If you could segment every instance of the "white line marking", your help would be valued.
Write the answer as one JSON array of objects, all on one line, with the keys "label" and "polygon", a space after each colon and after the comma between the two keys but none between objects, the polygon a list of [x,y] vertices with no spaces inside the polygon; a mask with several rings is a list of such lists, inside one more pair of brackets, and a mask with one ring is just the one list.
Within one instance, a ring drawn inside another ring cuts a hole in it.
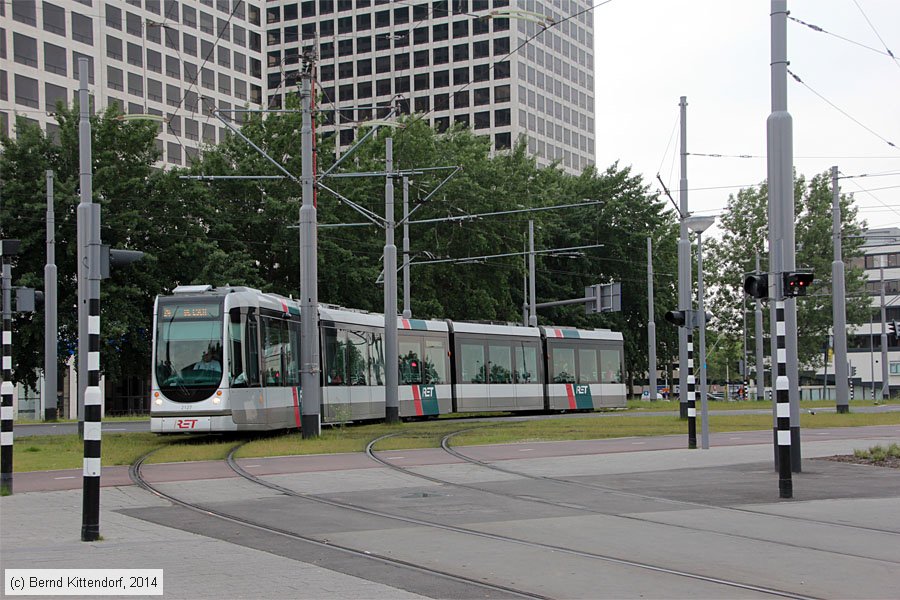
[{"label": "white line marking", "polygon": [[262,466],[259,464],[256,464],[252,465],[244,465],[244,468],[256,468]]},{"label": "white line marking", "polygon": [[527,452],[535,450],[531,448],[526,448],[528,449],[519,449],[520,452]]},{"label": "white line marking", "polygon": [[127,431],[127,429],[125,428],[104,428],[105,431]]},{"label": "white line marking", "polygon": [[743,438],[739,437],[730,437],[729,440],[740,440]]},{"label": "white line marking", "polygon": [[389,461],[390,460],[398,460],[407,458],[402,456],[399,456],[395,457],[387,457]]},{"label": "white line marking", "polygon": [[632,442],[632,445],[643,445],[647,443],[642,441],[640,442]]},{"label": "white line marking", "polygon": [[58,480],[74,479],[77,477],[73,476],[63,476],[61,477],[56,477],[53,479]]}]

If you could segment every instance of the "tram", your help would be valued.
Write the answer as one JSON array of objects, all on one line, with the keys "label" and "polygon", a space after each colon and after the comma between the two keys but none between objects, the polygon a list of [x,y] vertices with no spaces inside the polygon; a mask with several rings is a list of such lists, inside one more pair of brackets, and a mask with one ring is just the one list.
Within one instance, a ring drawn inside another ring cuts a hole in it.
[{"label": "tram", "polygon": [[[300,386],[300,304],[297,300],[244,287],[202,286],[178,286],[170,296],[158,296],[154,304],[151,430],[156,433],[254,431],[299,428],[302,398]],[[389,367],[398,369],[400,418],[433,417],[441,414],[493,411],[572,411],[625,406],[622,334],[608,330],[589,330],[398,318],[398,358]],[[383,315],[324,305],[319,306],[321,417],[324,424],[385,418],[385,368]]]}]

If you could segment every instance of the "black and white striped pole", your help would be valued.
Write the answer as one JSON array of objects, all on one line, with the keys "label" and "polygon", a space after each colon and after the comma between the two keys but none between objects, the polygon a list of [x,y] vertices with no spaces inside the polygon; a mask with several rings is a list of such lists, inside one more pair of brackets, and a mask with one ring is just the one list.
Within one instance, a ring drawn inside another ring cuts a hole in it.
[{"label": "black and white striped pole", "polygon": [[688,439],[689,449],[697,449],[696,421],[696,390],[693,355],[693,336],[692,329],[688,328],[687,333],[687,406],[688,430]]},{"label": "black and white striped pole", "polygon": [[2,383],[0,383],[0,495],[11,495],[13,490],[13,401],[15,390],[12,380],[12,337],[11,318],[12,314],[11,297],[11,257],[19,252],[20,240],[3,240],[0,244],[0,262],[2,262]]},{"label": "black and white striped pole", "polygon": [[779,497],[784,498],[792,498],[791,443],[790,412],[789,383],[787,372],[787,363],[785,309],[785,303],[783,299],[775,301],[776,323],[776,372],[775,383],[777,457],[779,478]]},{"label": "black and white striped pole", "polygon": [[85,293],[79,302],[87,304],[86,340],[80,331],[78,347],[80,354],[86,354],[84,375],[79,371],[79,377],[85,376],[83,443],[83,507],[81,541],[97,541],[100,536],[99,519],[100,503],[101,451],[101,425],[102,393],[100,387],[100,359],[99,355],[100,333],[100,206],[92,201],[90,102],[88,92],[88,59],[81,58],[78,62],[80,118],[79,127],[80,201],[77,213],[78,238],[85,241],[84,254],[87,264],[79,265],[78,278],[83,279],[80,287]]}]

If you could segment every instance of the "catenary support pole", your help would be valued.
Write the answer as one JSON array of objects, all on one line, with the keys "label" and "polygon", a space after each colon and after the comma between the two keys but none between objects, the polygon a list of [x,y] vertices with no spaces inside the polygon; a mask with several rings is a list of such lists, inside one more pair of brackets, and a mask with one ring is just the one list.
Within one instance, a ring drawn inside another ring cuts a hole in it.
[{"label": "catenary support pole", "polygon": [[90,281],[88,247],[92,218],[92,156],[90,110],[90,99],[87,88],[87,79],[81,84],[83,70],[87,78],[88,62],[79,58],[78,64],[80,118],[79,123],[79,204],[77,210],[77,266],[76,271],[78,299],[77,319],[78,323],[77,386],[77,409],[79,434],[83,436],[85,391],[87,387],[88,353],[86,341],[89,337],[88,327],[89,317],[89,279]]},{"label": "catenary support pole", "polygon": [[657,367],[656,344],[656,330],[654,306],[653,268],[652,263],[652,240],[649,236],[647,239],[647,264],[648,286],[648,319],[647,323],[648,335],[648,376],[649,398],[652,402],[657,399]]},{"label": "catenary support pole", "polygon": [[[764,332],[763,321],[762,302],[758,297],[755,301],[754,322],[755,348],[756,380],[756,397],[759,402],[765,399],[765,375],[764,352]],[[755,273],[760,275],[760,257],[757,251]]]},{"label": "catenary support pole", "polygon": [[844,265],[842,258],[842,222],[840,204],[838,178],[838,166],[833,166],[831,170],[833,194],[832,210],[833,214],[833,235],[834,257],[832,265],[832,284],[833,326],[836,402],[836,410],[838,414],[849,413],[849,372],[847,358],[846,314],[845,282]]},{"label": "catenary support pole", "polygon": [[403,179],[403,307],[402,317],[406,319],[411,318],[412,314],[410,303],[410,289],[409,224],[408,218],[409,214],[409,179],[404,174]]},{"label": "catenary support pole", "polygon": [[[79,354],[86,350],[87,368],[85,375],[83,443],[84,450],[83,465],[83,507],[81,541],[97,541],[100,536],[101,425],[102,405],[102,393],[100,384],[100,207],[88,195],[85,210],[79,204],[79,216],[89,216],[85,234],[88,282],[85,287],[87,304],[87,338],[79,338]],[[90,156],[91,136],[88,87],[88,60],[81,57],[78,61],[79,70],[80,144],[89,147],[86,155]],[[90,163],[87,164],[89,182],[90,180]],[[84,269],[79,269],[79,274],[83,273]],[[83,157],[85,152],[80,148]]]},{"label": "catenary support pole", "polygon": [[302,201],[300,212],[301,301],[301,432],[304,439],[319,437],[321,430],[321,398],[319,358],[317,273],[317,210],[314,198],[314,158],[312,120],[312,79],[315,68],[313,62],[305,58],[301,75],[301,179]]},{"label": "catenary support pole", "polygon": [[698,231],[697,237],[698,255],[697,267],[698,271],[698,309],[697,314],[700,320],[699,328],[700,358],[700,386],[701,408],[701,449],[709,449],[709,429],[706,350],[706,323],[704,293],[703,266],[702,233]]},{"label": "catenary support pole", "polygon": [[692,330],[688,329],[687,338],[687,375],[686,379],[687,391],[687,405],[688,437],[689,449],[697,449],[696,422],[696,389],[693,362],[693,335]]},{"label": "catenary support pole", "polygon": [[42,397],[42,413],[44,420],[57,419],[57,389],[58,385],[57,374],[57,268],[55,262],[55,224],[54,201],[54,174],[53,170],[46,170],[46,192],[47,200],[46,223],[46,263],[44,273],[44,309],[45,315],[44,338],[44,393]]},{"label": "catenary support pole", "polygon": [[386,238],[384,252],[385,364],[385,415],[387,423],[399,423],[398,361],[399,357],[397,322],[397,287],[396,280],[397,268],[396,247],[394,241],[395,218],[394,213],[393,161],[392,138],[388,137],[386,141],[385,222]]},{"label": "catenary support pole", "polygon": [[0,383],[0,495],[8,495],[13,493],[13,442],[14,436],[13,429],[14,415],[13,400],[15,392],[15,387],[12,382],[12,357],[11,300],[11,273],[10,256],[3,252],[2,259],[2,383]]},{"label": "catenary support pole", "polygon": [[536,259],[534,245],[534,221],[529,219],[529,318],[528,325],[531,327],[537,327],[536,304],[536,272],[535,261]]},{"label": "catenary support pole", "polygon": [[[770,266],[770,296],[773,300],[773,361],[778,364],[778,373],[775,377],[775,408],[777,455],[779,467],[779,489],[782,498],[792,497],[791,469],[799,471],[799,425],[794,429],[794,405],[797,404],[797,420],[799,424],[799,390],[797,386],[797,353],[796,300],[792,298],[785,301],[781,280],[783,273],[794,269],[795,259],[793,211],[792,118],[787,109],[787,49],[786,36],[787,0],[771,0],[771,112],[767,120],[767,165],[769,188]],[[786,457],[789,464],[783,464]]]},{"label": "catenary support pole", "polygon": [[[683,311],[692,310],[691,296],[692,283],[691,248],[688,233],[688,228],[684,219],[689,215],[688,206],[687,153],[686,96],[682,96],[679,103],[680,111],[680,180],[679,185],[680,235],[678,245],[678,310]],[[679,386],[680,414],[681,418],[688,418],[688,399],[684,393],[686,379],[684,375],[688,372],[688,352],[687,348],[689,331],[684,328],[679,328]]]},{"label": "catenary support pole", "polygon": [[881,375],[882,379],[881,396],[882,402],[890,399],[889,384],[888,342],[886,311],[886,302],[885,298],[886,290],[886,285],[884,277],[884,267],[885,257],[882,255],[881,260],[880,276],[881,282],[881,294],[880,298],[881,308],[881,334],[880,338],[881,348]]}]

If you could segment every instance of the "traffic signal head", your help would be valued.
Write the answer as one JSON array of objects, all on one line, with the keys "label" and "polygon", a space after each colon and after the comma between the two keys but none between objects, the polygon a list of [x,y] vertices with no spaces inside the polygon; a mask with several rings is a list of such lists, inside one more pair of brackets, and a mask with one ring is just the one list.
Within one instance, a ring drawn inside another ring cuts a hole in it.
[{"label": "traffic signal head", "polygon": [[805,295],[808,287],[812,284],[814,277],[813,272],[787,272],[783,274],[784,294],[785,297],[793,297]]},{"label": "traffic signal head", "polygon": [[761,274],[751,274],[746,276],[744,282],[744,291],[753,298],[764,299],[768,298],[768,273],[763,273]]},{"label": "traffic signal head", "polygon": [[686,324],[689,319],[688,312],[686,311],[669,311],[665,313],[665,319],[669,322],[679,327],[683,327],[687,326]]},{"label": "traffic signal head", "polygon": [[898,334],[900,334],[900,324],[897,320],[893,320],[888,323],[889,329],[889,333],[894,336],[897,337]]}]

